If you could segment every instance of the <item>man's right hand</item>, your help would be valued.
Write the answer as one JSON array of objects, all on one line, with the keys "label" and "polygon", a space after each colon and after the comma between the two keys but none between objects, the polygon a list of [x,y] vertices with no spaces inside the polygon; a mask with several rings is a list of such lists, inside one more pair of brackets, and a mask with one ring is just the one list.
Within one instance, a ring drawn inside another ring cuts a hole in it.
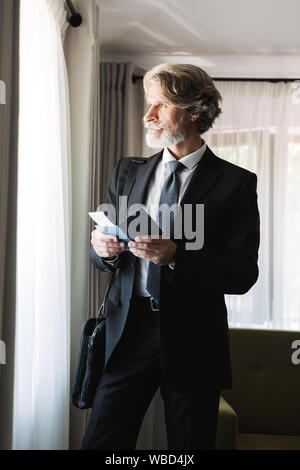
[{"label": "man's right hand", "polygon": [[118,238],[114,236],[102,233],[96,228],[91,234],[91,243],[94,249],[98,256],[105,258],[113,258],[125,250],[125,242],[120,242]]}]

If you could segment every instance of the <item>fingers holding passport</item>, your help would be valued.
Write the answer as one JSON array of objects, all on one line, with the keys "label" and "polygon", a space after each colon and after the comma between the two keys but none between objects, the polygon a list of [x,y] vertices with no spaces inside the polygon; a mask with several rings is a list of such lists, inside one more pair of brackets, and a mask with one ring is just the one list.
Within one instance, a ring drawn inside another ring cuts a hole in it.
[{"label": "fingers holding passport", "polygon": [[94,249],[98,256],[106,258],[112,258],[123,252],[125,249],[125,243],[120,241],[116,236],[110,235],[102,233],[97,229],[91,233],[91,243]]}]

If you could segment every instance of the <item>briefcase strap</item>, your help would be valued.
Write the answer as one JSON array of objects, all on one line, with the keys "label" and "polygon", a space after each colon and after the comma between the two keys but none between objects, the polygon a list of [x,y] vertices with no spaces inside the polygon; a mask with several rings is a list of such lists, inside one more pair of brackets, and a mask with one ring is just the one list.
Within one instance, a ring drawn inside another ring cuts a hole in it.
[{"label": "briefcase strap", "polygon": [[111,277],[108,285],[106,289],[105,295],[101,306],[100,306],[97,318],[97,323],[101,318],[105,318],[106,316],[106,303],[109,292],[110,289],[115,279],[115,272],[114,270],[111,274]]}]

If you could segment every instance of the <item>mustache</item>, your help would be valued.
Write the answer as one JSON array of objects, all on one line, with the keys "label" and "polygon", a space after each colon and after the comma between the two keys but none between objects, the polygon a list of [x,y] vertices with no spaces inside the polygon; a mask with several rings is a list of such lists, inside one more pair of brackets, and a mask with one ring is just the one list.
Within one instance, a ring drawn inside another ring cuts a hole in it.
[{"label": "mustache", "polygon": [[147,122],[143,122],[144,127],[147,129],[162,130],[162,129],[165,130],[166,128],[163,124]]}]

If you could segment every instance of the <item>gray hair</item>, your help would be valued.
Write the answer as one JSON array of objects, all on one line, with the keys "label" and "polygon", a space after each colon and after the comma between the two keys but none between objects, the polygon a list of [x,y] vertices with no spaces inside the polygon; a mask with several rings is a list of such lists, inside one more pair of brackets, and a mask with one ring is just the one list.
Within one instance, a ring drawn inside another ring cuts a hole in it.
[{"label": "gray hair", "polygon": [[202,69],[197,66],[189,64],[161,64],[154,67],[145,74],[143,82],[145,93],[148,93],[151,82],[156,80],[160,82],[164,95],[170,103],[185,110],[193,115],[198,128],[198,131],[201,135],[211,128],[216,118],[220,115],[221,111],[219,104],[222,100],[220,93],[216,88],[210,76]]}]

